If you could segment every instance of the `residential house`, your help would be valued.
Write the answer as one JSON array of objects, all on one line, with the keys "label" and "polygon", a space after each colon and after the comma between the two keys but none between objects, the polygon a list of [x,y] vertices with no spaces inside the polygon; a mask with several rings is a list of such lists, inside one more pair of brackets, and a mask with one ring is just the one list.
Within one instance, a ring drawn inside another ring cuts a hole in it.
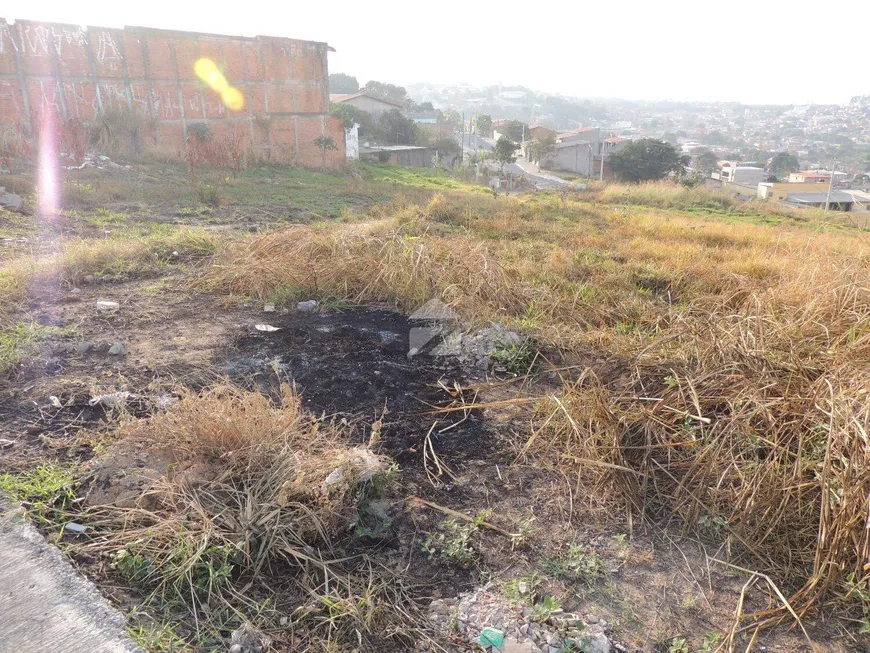
[{"label": "residential house", "polygon": [[760,183],[765,181],[767,177],[764,168],[752,166],[742,166],[728,163],[721,168],[718,178],[722,181],[730,183],[755,187]]},{"label": "residential house", "polygon": [[757,197],[760,199],[770,199],[778,201],[784,201],[791,195],[796,193],[817,192],[826,192],[826,185],[815,182],[777,182],[775,183],[769,182],[758,183]]},{"label": "residential house", "polygon": [[405,117],[417,124],[437,124],[438,120],[438,113],[434,111],[430,112],[413,112],[405,113]]},{"label": "residential house", "polygon": [[540,125],[530,125],[527,131],[527,140],[535,140],[543,138],[550,135],[554,136],[556,135],[556,131]]},{"label": "residential house", "polygon": [[398,166],[409,167],[432,167],[435,151],[429,147],[410,145],[393,145],[381,146],[372,145],[360,147],[360,160],[388,163]]},{"label": "residential house", "polygon": [[852,210],[855,200],[852,194],[841,190],[833,190],[829,193],[824,191],[796,193],[790,193],[784,202],[802,207],[824,208],[828,207],[832,210],[848,212]]},{"label": "residential house", "polygon": [[541,167],[545,168],[572,172],[587,176],[593,176],[595,169],[595,159],[601,154],[600,130],[596,128],[585,128],[556,135],[556,151],[543,162]]},{"label": "residential house", "polygon": [[402,110],[404,105],[377,96],[365,91],[361,91],[353,94],[330,94],[330,102],[336,104],[344,104],[356,107],[371,114],[376,122],[381,115],[393,109]]},{"label": "residential house", "polygon": [[[830,183],[831,179],[831,172],[827,170],[808,170],[803,172],[789,173],[789,183]],[[834,171],[834,184],[848,181],[848,173],[841,171]]]}]

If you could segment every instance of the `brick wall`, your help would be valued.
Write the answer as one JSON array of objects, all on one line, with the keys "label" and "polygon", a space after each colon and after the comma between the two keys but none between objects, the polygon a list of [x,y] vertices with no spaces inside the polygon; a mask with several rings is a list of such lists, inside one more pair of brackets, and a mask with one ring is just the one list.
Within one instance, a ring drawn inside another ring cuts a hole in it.
[{"label": "brick wall", "polygon": [[[249,38],[132,27],[117,29],[19,21],[9,24],[0,18],[0,125],[29,125],[35,133],[41,112],[51,111],[61,120],[78,119],[88,123],[109,110],[133,110],[142,116],[150,127],[148,141],[182,149],[190,124],[207,122],[217,138],[230,134],[255,156],[310,166],[321,165],[321,152],[312,142],[320,135],[332,136],[339,150],[326,153],[328,166],[341,166],[345,162],[343,121],[329,115],[327,45],[323,43],[260,36]],[[221,103],[220,97],[197,79],[193,64],[203,56],[216,62],[230,83],[245,95],[245,108],[232,112]]]}]

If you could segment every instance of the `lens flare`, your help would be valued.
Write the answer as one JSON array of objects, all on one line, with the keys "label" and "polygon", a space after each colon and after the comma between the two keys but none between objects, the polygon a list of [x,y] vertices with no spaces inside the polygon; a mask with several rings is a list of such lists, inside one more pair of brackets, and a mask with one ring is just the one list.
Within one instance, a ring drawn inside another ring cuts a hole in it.
[{"label": "lens flare", "polygon": [[223,103],[231,110],[238,111],[244,108],[244,96],[239,90],[233,87],[228,87],[222,91],[221,96]]},{"label": "lens flare", "polygon": [[226,78],[215,63],[211,60],[207,58],[200,58],[194,65],[194,71],[198,78],[212,90],[220,96],[223,103],[226,107],[233,111],[238,111],[244,108],[245,103],[244,96],[239,90],[231,86]]},{"label": "lens flare", "polygon": [[58,162],[58,156],[53,108],[46,103],[41,114],[38,159],[38,203],[40,216],[45,219],[55,216],[59,205]]}]

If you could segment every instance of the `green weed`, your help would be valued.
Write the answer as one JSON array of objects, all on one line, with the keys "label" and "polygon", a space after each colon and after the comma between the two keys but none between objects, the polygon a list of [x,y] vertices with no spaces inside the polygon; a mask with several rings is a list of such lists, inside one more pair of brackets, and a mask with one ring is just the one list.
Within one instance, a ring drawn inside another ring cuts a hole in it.
[{"label": "green weed", "polygon": [[466,523],[460,523],[455,520],[446,520],[439,525],[439,532],[429,535],[423,545],[423,550],[429,554],[430,558],[438,558],[448,564],[466,568],[477,559],[478,554],[471,542],[472,536],[479,530],[480,526],[488,517],[488,511],[483,511],[476,516],[473,521]]},{"label": "green weed", "polygon": [[586,586],[591,586],[600,579],[604,572],[604,563],[601,557],[596,553],[588,554],[580,546],[571,546],[563,555],[542,557],[541,564],[546,573],[558,577],[581,580]]},{"label": "green weed", "polygon": [[71,469],[56,463],[45,463],[31,470],[18,474],[0,474],[0,490],[7,499],[15,503],[24,504],[30,517],[36,521],[46,525],[54,524],[62,518],[63,513],[75,503],[74,481]]}]

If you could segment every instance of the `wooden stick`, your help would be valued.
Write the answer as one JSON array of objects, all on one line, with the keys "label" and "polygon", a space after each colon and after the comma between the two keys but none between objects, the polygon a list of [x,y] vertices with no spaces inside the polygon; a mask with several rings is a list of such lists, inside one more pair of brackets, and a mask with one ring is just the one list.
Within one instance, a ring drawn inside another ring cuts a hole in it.
[{"label": "wooden stick", "polygon": [[[420,498],[415,496],[407,496],[406,501],[419,504],[439,511],[452,517],[468,522],[473,522],[474,518],[468,516],[462,513],[438,504]],[[514,538],[513,534],[499,527],[484,521],[479,523],[481,526],[505,536],[509,538]]]}]

